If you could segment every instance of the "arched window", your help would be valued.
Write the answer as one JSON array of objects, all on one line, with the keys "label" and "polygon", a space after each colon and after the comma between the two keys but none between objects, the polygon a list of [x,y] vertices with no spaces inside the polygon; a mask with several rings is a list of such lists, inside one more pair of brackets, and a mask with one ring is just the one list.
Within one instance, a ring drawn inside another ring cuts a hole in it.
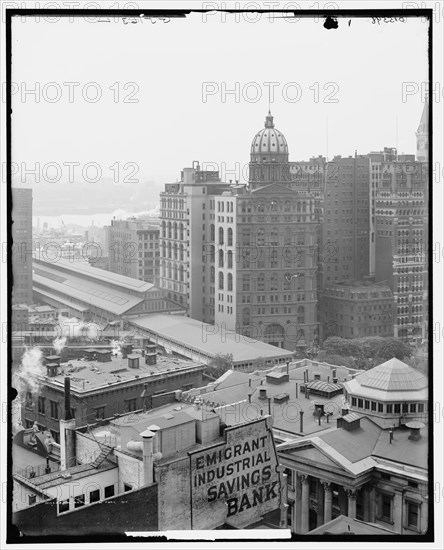
[{"label": "arched window", "polygon": [[162,237],[165,238],[166,238],[166,223],[164,220],[162,223]]},{"label": "arched window", "polygon": [[182,223],[180,223],[179,228],[179,237],[182,242],[184,239],[184,228]]},{"label": "arched window", "polygon": [[271,212],[278,212],[278,205],[277,201],[273,200],[272,200],[270,204],[270,208]]},{"label": "arched window", "polygon": [[223,268],[224,266],[224,254],[223,250],[219,250],[218,257],[218,264],[220,268]]},{"label": "arched window", "polygon": [[229,273],[227,279],[227,289],[228,291],[232,291],[233,289],[233,277],[231,273]]},{"label": "arched window", "polygon": [[179,251],[179,257],[180,261],[183,261],[184,259],[184,249],[182,244],[180,244]]},{"label": "arched window", "polygon": [[164,242],[162,242],[162,257],[165,258],[166,256],[166,243]]},{"label": "arched window", "polygon": [[219,230],[219,243],[220,245],[224,244],[224,232],[222,227],[220,227]]},{"label": "arched window", "polygon": [[215,228],[214,224],[211,224],[210,227],[210,239],[213,243],[215,240]]},{"label": "arched window", "polygon": [[228,228],[228,246],[233,246],[233,232],[232,228]]},{"label": "arched window", "polygon": [[215,283],[215,270],[214,266],[211,266],[210,271],[210,281],[211,283]]},{"label": "arched window", "polygon": [[210,250],[210,261],[214,263],[215,261],[215,246],[213,245],[211,245]]},{"label": "arched window", "polygon": [[170,262],[168,264],[168,278],[171,279],[172,279],[172,266]]},{"label": "arched window", "polygon": [[180,282],[183,282],[184,280],[184,269],[183,265],[180,265]]},{"label": "arched window", "polygon": [[172,236],[172,226],[171,222],[168,222],[168,238],[171,238]]},{"label": "arched window", "polygon": [[178,231],[177,224],[175,221],[173,226],[174,230],[174,239],[177,239],[178,237]]},{"label": "arched window", "polygon": [[231,250],[227,252],[227,267],[229,268],[233,268],[233,254]]},{"label": "arched window", "polygon": [[223,290],[224,288],[224,276],[223,272],[219,272],[218,277],[218,286],[219,290]]},{"label": "arched window", "polygon": [[284,202],[284,212],[288,213],[289,212],[291,211],[291,205],[290,200],[289,202],[288,200]]},{"label": "arched window", "polygon": [[168,258],[171,259],[172,257],[172,246],[171,242],[168,242]]}]

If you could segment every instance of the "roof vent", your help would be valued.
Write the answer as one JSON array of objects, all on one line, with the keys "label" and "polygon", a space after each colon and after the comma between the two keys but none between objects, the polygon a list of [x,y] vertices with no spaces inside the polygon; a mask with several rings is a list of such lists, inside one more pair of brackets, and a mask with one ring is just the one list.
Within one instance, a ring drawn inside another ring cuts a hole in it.
[{"label": "roof vent", "polygon": [[360,428],[360,422],[361,416],[355,413],[350,413],[337,419],[337,427],[342,428],[348,431],[353,431]]},{"label": "roof vent", "polygon": [[425,427],[425,424],[421,422],[417,421],[412,421],[408,423],[407,422],[406,427],[410,429],[410,434],[408,438],[409,440],[418,441],[422,436],[420,432],[421,429]]}]

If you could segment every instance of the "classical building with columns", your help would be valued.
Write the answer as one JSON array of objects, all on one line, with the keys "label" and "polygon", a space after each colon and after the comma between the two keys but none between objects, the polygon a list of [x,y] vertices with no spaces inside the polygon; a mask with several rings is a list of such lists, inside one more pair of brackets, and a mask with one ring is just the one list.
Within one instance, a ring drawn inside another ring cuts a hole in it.
[{"label": "classical building with columns", "polygon": [[399,361],[393,359],[344,383],[345,399],[342,415],[336,419],[336,427],[278,445],[279,463],[284,467],[288,477],[289,522],[292,532],[304,534],[342,515],[387,528],[396,534],[425,534],[428,527],[428,439],[425,386],[427,378]]}]

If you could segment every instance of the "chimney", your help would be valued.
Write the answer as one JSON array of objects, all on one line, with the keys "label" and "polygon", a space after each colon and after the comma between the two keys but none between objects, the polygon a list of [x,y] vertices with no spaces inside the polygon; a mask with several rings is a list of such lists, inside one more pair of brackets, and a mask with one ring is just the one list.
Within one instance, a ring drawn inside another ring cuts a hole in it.
[{"label": "chimney", "polygon": [[139,360],[140,356],[136,354],[131,354],[127,356],[128,358],[128,367],[134,369],[138,369],[139,367]]},{"label": "chimney", "polygon": [[287,361],[286,366],[286,373],[289,374],[289,363],[291,362]]},{"label": "chimney", "polygon": [[71,413],[70,394],[70,378],[65,376],[64,381],[64,419],[69,421],[72,417]]},{"label": "chimney", "polygon": [[298,398],[298,384],[296,381],[295,387],[296,393],[295,392],[295,397]]},{"label": "chimney", "polygon": [[338,383],[338,379],[337,377],[333,377],[332,381],[335,385],[336,384]]},{"label": "chimney", "polygon": [[271,414],[271,397],[266,398],[268,399],[268,413],[271,417],[272,412]]},{"label": "chimney", "polygon": [[157,345],[155,344],[147,344],[145,347],[145,363],[149,365],[153,365],[157,364]]},{"label": "chimney", "polygon": [[132,354],[132,344],[122,344],[121,346],[122,358],[126,359],[128,355]]},{"label": "chimney", "polygon": [[333,379],[337,378],[337,369],[333,369],[332,371],[332,375]]},{"label": "chimney", "polygon": [[154,441],[154,433],[148,429],[141,433],[143,444],[143,485],[149,485],[153,483],[153,469],[154,459],[153,455]]},{"label": "chimney", "polygon": [[389,431],[389,443],[392,444],[393,438],[393,432],[394,432],[392,428]]},{"label": "chimney", "polygon": [[251,400],[252,394],[248,394],[248,402],[251,403]]},{"label": "chimney", "polygon": [[264,400],[267,398],[267,392],[266,388],[260,388],[259,391],[259,399]]},{"label": "chimney", "polygon": [[250,377],[249,379],[249,387],[251,387],[251,386],[252,381]]},{"label": "chimney", "polygon": [[302,411],[300,411],[300,432],[303,433],[303,418],[304,412]]}]

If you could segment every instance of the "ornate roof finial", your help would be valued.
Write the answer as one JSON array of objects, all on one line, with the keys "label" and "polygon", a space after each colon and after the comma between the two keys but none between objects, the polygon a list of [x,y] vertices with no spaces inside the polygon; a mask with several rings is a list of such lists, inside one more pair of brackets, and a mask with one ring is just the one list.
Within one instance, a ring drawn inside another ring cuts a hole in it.
[{"label": "ornate roof finial", "polygon": [[265,127],[268,128],[274,128],[273,116],[271,115],[271,111],[269,110],[267,117],[266,115]]}]

